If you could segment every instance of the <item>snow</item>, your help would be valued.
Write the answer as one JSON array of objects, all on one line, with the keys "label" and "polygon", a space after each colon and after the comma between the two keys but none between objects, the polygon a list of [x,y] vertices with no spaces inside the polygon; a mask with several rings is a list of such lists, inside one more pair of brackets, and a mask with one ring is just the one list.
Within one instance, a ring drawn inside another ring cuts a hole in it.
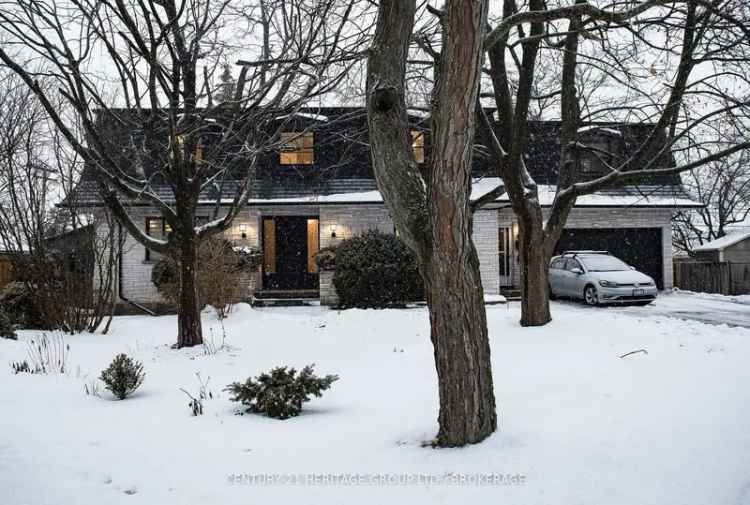
[{"label": "snow", "polygon": [[696,292],[674,288],[673,295],[682,295],[696,300],[700,300],[735,303],[746,305],[750,305],[750,294],[746,295],[724,295],[712,293],[708,293]]},{"label": "snow", "polygon": [[317,121],[326,122],[330,119],[324,115],[315,113],[295,112],[295,113],[279,116],[275,119],[285,119],[293,116],[306,118],[311,119]]},{"label": "snow", "polygon": [[722,250],[746,239],[750,238],[750,231],[742,231],[740,232],[731,233],[725,236],[699,246],[694,247],[693,251],[707,251]]},{"label": "snow", "polygon": [[484,296],[484,300],[486,304],[500,304],[507,303],[507,299],[502,295],[497,294],[495,295],[489,294],[485,294]]},{"label": "snow", "polygon": [[[584,207],[588,206],[601,207],[607,206],[622,207],[699,207],[703,205],[686,197],[678,197],[668,194],[664,194],[662,187],[653,188],[641,187],[640,191],[633,188],[628,191],[613,193],[596,193],[589,195],[584,195],[577,198],[576,206]],[[305,204],[382,203],[384,199],[378,190],[368,191],[322,195],[313,195],[296,197],[268,199],[252,198],[247,201],[251,205],[276,204]],[[497,177],[486,177],[473,180],[471,196],[472,201],[476,200],[498,187],[503,185],[501,179]],[[538,185],[539,197],[541,206],[551,206],[555,196],[556,186],[552,185]],[[501,204],[509,204],[508,194],[503,194],[494,201]],[[204,200],[201,204],[215,203],[215,200]],[[225,199],[222,203],[231,203],[232,199]]]},{"label": "snow", "polygon": [[[679,208],[699,207],[703,205],[686,197],[678,197],[663,193],[660,187],[653,188],[641,187],[639,191],[634,188],[624,191],[615,193],[603,192],[579,196],[576,200],[576,207],[672,207]],[[541,206],[548,207],[552,205],[556,194],[556,185],[538,185],[538,193]],[[497,201],[510,203],[507,195],[503,195]]]},{"label": "snow", "polygon": [[[552,323],[542,328],[520,328],[518,302],[487,307],[500,430],[480,445],[441,451],[421,446],[437,432],[437,388],[426,308],[334,311],[321,307],[252,309],[240,304],[226,322],[228,348],[210,356],[197,349],[172,350],[176,317],[118,316],[109,335],[66,336],[70,351],[69,373],[62,375],[12,375],[8,366],[0,367],[0,502],[14,505],[220,503],[381,504],[385,502],[424,504],[474,503],[652,505],[714,505],[748,503],[750,456],[750,366],[750,330],[648,316],[646,311],[629,314],[555,302]],[[239,416],[221,387],[286,363],[299,368],[313,361],[320,374],[335,373],[341,377],[323,397],[313,399],[298,418],[280,421],[254,415]],[[114,401],[105,391],[100,398],[85,395],[82,388],[121,351],[143,361],[147,377],[140,391],[124,401]],[[329,474],[451,477],[450,484],[379,485],[326,485],[323,479]],[[191,417],[181,387],[197,392],[196,372],[209,379],[215,398],[205,402],[206,415]],[[21,330],[19,342],[0,339],[0,364],[25,358],[25,342],[37,334]],[[251,485],[246,475],[303,475],[307,485]],[[461,485],[461,479],[475,474],[511,475],[516,483],[501,485]],[[206,334],[219,341],[219,324],[208,311],[204,315]],[[640,349],[647,350],[622,358],[618,356]]]},{"label": "snow", "polygon": [[622,136],[622,132],[614,128],[599,126],[601,125],[589,125],[579,128],[577,131],[578,134],[587,133],[592,131],[605,132],[614,135],[618,136]]}]

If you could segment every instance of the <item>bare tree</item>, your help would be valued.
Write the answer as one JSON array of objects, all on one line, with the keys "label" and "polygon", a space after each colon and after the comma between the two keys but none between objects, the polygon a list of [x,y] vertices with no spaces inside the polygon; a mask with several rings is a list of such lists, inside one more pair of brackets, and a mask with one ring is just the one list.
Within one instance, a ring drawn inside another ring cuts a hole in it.
[{"label": "bare tree", "polygon": [[116,249],[114,227],[103,227],[106,233],[95,234],[91,216],[79,214],[72,201],[64,212],[57,212],[52,203],[70,195],[71,181],[81,169],[74,154],[66,150],[43,108],[32,91],[15,75],[4,70],[0,75],[0,188],[0,248],[12,253],[14,267],[25,289],[24,303],[35,306],[26,313],[35,313],[36,324],[71,332],[96,331],[104,320],[112,315]]},{"label": "bare tree", "polygon": [[[490,117],[481,106],[477,110],[483,124],[483,143],[488,147],[519,224],[519,256],[521,267],[522,308],[521,325],[543,325],[550,321],[547,272],[549,261],[576,198],[617,184],[641,181],[653,176],[680,173],[711,163],[750,147],[746,139],[734,145],[711,145],[703,140],[701,127],[708,121],[727,116],[736,121],[746,121],[749,102],[750,14],[746,2],[738,0],[649,0],[606,3],[580,0],[530,0],[526,3],[504,0],[500,17],[489,24],[485,43],[496,118]],[[555,198],[548,212],[541,207],[538,186],[525,165],[524,154],[530,141],[529,121],[540,100],[554,98],[561,121],[559,137],[560,157]],[[580,131],[592,121],[652,123],[652,131],[628,150],[600,148]],[[546,73],[557,60],[556,84],[538,96],[540,69]],[[602,165],[603,174],[584,175],[580,161],[587,157]],[[687,160],[683,151],[699,143],[705,149],[698,158]]]},{"label": "bare tree", "polygon": [[[692,196],[702,203],[704,207],[676,212],[673,222],[673,245],[679,250],[692,255],[693,248],[724,236],[735,226],[741,226],[750,220],[750,155],[745,151],[712,162],[703,167],[690,171],[683,176],[683,183]],[[729,144],[735,144],[743,141],[725,133],[721,135]]]},{"label": "bare tree", "polygon": [[[86,163],[86,169],[111,212],[137,241],[153,251],[178,258],[181,270],[177,347],[190,346],[203,342],[196,279],[197,246],[210,236],[227,229],[248,198],[259,156],[280,146],[280,134],[294,119],[294,113],[313,99],[335,87],[357,56],[361,32],[348,30],[357,2],[338,0],[263,0],[259,5],[264,13],[260,23],[256,22],[257,3],[239,11],[229,0],[199,0],[150,2],[103,0],[73,0],[64,6],[43,0],[0,2],[0,33],[7,42],[0,49],[0,60],[18,74],[39,99],[67,141]],[[261,53],[250,51],[251,60],[243,62],[231,101],[214,99],[215,74],[222,68],[221,59],[229,47],[220,40],[232,38],[231,47],[263,47]],[[150,237],[129,214],[127,200],[143,201],[157,209],[172,231],[166,239]],[[84,136],[78,136],[48,93],[48,85],[58,88],[65,104],[79,120]],[[215,214],[208,223],[196,223],[196,209],[206,194],[216,194]],[[238,22],[246,22],[251,29],[241,32],[231,27]],[[168,198],[155,188],[167,185],[171,194]],[[43,68],[38,73],[29,69],[28,60]]]},{"label": "bare tree", "polygon": [[427,298],[440,395],[439,430],[436,443],[441,446],[456,446],[479,442],[494,432],[497,424],[486,319],[477,253],[471,238],[472,218],[469,201],[475,122],[475,106],[478,96],[487,5],[484,0],[448,0],[440,13],[442,42],[438,59],[438,73],[432,93],[431,133],[433,154],[422,168],[414,158],[406,102],[406,64],[414,26],[416,0],[380,0],[375,37],[370,52],[367,77],[367,105],[373,165],[378,186],[400,236],[417,255]]}]

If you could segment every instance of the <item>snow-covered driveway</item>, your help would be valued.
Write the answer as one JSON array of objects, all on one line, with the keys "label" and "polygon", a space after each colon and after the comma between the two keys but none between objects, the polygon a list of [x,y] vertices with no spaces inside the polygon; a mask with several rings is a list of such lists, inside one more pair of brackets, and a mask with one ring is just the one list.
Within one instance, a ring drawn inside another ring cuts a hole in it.
[{"label": "snow-covered driveway", "polygon": [[[645,307],[635,306],[614,306],[603,308],[607,311],[614,311],[639,317],[662,316],[692,321],[697,321],[715,325],[723,325],[750,328],[750,295],[734,297],[682,291],[676,291],[667,293],[661,293],[655,302]],[[602,311],[602,308],[591,309],[587,307],[580,307],[584,310]],[[565,304],[578,305],[573,302],[561,302]]]},{"label": "snow-covered driveway", "polygon": [[[71,351],[67,375],[12,375],[8,362],[23,359],[32,332],[23,332],[19,343],[0,338],[0,505],[322,504],[439,504],[714,505],[750,505],[750,330],[656,317],[637,317],[619,310],[592,310],[557,302],[553,322],[542,328],[519,328],[518,303],[487,307],[500,430],[481,444],[460,449],[436,450],[421,446],[437,432],[437,389],[426,309],[336,312],[317,307],[254,309],[241,305],[226,323],[230,349],[206,356],[198,349],[172,350],[176,318],[122,317],[115,321],[112,334],[67,336]],[[239,416],[221,387],[284,363],[299,367],[315,361],[319,373],[337,373],[341,378],[321,399],[313,399],[301,416],[283,422],[254,415]],[[120,351],[143,361],[147,377],[140,391],[124,401],[86,396],[82,388]],[[214,397],[206,402],[204,416],[191,417],[181,387],[197,391],[196,371],[210,378]],[[219,331],[215,318],[205,314],[206,333]],[[508,478],[499,485],[476,477]],[[353,476],[371,479],[368,484],[354,482]],[[619,357],[639,348],[648,352]],[[332,480],[336,476],[350,476],[348,481]]]}]

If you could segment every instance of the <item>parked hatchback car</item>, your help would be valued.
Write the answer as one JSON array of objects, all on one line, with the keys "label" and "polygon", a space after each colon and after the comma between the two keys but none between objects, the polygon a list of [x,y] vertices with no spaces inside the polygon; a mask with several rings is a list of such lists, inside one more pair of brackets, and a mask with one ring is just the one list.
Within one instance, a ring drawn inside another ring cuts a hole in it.
[{"label": "parked hatchback car", "polygon": [[552,258],[549,269],[549,282],[550,294],[554,297],[560,296],[581,299],[588,305],[594,305],[614,303],[626,303],[649,304],[656,298],[658,290],[653,279],[605,251],[567,251],[559,256]]}]

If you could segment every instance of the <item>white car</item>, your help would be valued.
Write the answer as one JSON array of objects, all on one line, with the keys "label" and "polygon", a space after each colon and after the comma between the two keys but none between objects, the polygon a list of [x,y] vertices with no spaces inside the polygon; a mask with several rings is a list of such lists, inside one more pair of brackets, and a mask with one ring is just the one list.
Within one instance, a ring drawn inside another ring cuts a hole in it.
[{"label": "white car", "polygon": [[595,305],[613,303],[626,303],[649,304],[656,298],[658,290],[653,279],[605,251],[567,251],[561,255],[552,258],[549,269],[549,288],[551,297],[569,297],[583,300],[588,305]]}]

